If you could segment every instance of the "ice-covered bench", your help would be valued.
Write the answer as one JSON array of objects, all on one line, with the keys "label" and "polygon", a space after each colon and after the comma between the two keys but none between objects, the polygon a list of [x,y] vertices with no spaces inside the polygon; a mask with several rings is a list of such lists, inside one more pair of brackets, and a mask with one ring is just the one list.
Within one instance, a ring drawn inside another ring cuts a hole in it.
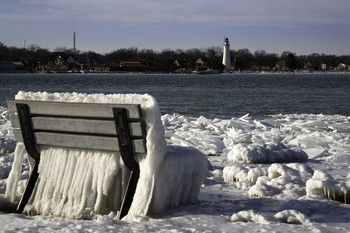
[{"label": "ice-covered bench", "polygon": [[[106,214],[119,211],[119,220],[127,214],[136,215],[145,215],[160,214],[168,209],[197,202],[201,184],[207,169],[207,162],[205,156],[193,148],[167,147],[157,102],[151,95],[122,94],[108,95],[98,94],[19,92],[14,100],[8,101],[9,110],[14,113],[12,120],[15,137],[18,142],[15,154],[21,161],[24,153],[28,153],[33,163],[31,175],[18,206],[18,211],[27,213],[76,218],[89,218],[97,214]],[[15,195],[16,179],[10,173],[7,196]]]}]

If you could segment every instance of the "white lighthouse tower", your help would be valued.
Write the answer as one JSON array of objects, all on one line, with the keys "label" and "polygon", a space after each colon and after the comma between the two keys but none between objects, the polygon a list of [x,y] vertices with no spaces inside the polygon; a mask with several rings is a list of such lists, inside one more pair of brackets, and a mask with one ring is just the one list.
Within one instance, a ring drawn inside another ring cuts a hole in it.
[{"label": "white lighthouse tower", "polygon": [[222,64],[225,66],[225,71],[231,71],[231,63],[230,52],[230,48],[229,39],[226,37],[225,36],[224,43],[223,60]]}]

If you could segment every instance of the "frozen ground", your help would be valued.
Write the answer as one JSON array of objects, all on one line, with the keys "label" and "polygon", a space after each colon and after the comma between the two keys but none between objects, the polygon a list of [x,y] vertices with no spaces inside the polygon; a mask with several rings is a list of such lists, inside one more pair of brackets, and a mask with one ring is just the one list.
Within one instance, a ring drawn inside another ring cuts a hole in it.
[{"label": "frozen ground", "polygon": [[[127,221],[116,221],[112,215],[99,216],[93,220],[74,220],[36,216],[32,217],[13,213],[13,207],[4,197],[7,178],[12,166],[15,146],[8,116],[6,109],[1,108],[0,131],[0,212],[1,232],[163,232],[283,232],[287,231],[300,232],[350,232],[350,208],[348,204],[350,184],[348,183],[350,150],[350,117],[335,115],[276,115],[257,120],[247,115],[240,118],[224,119],[189,118],[185,116],[175,114],[162,116],[166,139],[169,145],[193,146],[207,155],[212,166],[199,195],[200,204],[173,209],[160,216],[147,217],[133,216]],[[18,193],[22,192],[28,173],[28,164],[25,160]]]}]

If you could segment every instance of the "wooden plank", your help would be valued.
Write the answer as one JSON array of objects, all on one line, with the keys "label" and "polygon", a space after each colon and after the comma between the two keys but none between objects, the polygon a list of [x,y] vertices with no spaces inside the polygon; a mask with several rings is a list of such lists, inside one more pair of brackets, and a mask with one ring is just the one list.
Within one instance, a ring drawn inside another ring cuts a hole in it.
[{"label": "wooden plank", "polygon": [[16,103],[24,103],[29,105],[30,114],[43,115],[66,116],[77,116],[110,118],[113,117],[112,107],[122,107],[127,109],[128,118],[137,119],[142,118],[142,113],[140,104],[120,104],[98,103],[82,103],[66,102],[42,101],[20,100],[9,100],[7,102],[9,111],[16,112]]},{"label": "wooden plank", "polygon": [[[75,148],[96,150],[109,151],[119,151],[119,147],[117,137],[109,137],[89,136],[83,135],[61,134],[57,133],[35,132],[34,135],[37,144],[40,145],[67,147]],[[139,153],[144,154],[146,153],[146,145],[144,139],[135,139],[130,141],[132,145],[135,153]],[[15,137],[16,141],[23,142],[21,131],[17,129],[13,130]]]},{"label": "wooden plank", "polygon": [[[66,118],[42,117],[31,117],[33,129],[35,131],[45,130],[46,131],[53,131],[76,132],[90,134],[105,134],[116,135],[116,131],[115,124],[113,120],[98,120]],[[129,123],[130,135],[134,137],[145,137],[145,131],[142,122],[133,122]],[[16,128],[20,128],[18,116],[13,115],[11,119],[12,127]]]}]

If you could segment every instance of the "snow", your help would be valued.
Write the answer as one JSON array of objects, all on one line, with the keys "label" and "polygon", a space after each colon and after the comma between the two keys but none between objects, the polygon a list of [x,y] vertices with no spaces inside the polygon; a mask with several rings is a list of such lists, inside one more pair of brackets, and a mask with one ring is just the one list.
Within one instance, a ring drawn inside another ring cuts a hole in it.
[{"label": "snow", "polygon": [[[164,211],[162,203],[151,208],[161,208],[162,214],[153,217],[136,214],[120,221],[114,219],[115,213],[96,215],[94,219],[86,221],[53,217],[31,216],[11,213],[11,203],[4,197],[11,166],[23,166],[17,191],[17,199],[27,180],[29,167],[27,159],[20,165],[14,163],[13,138],[10,121],[6,114],[6,108],[1,108],[0,140],[7,141],[10,147],[1,145],[0,167],[0,220],[3,226],[1,230],[11,232],[15,231],[30,232],[36,231],[103,232],[223,232],[260,232],[264,231],[281,232],[289,231],[298,232],[348,232],[350,217],[349,195],[350,183],[349,163],[350,153],[350,117],[337,115],[292,114],[267,116],[261,119],[246,115],[239,118],[225,119],[208,119],[203,116],[196,118],[173,114],[161,115],[169,156],[174,160],[178,156],[184,156],[180,149],[184,146],[191,146],[206,154],[210,162],[210,170],[206,172],[206,179],[200,188],[199,201],[193,199],[193,205],[181,206],[182,198],[171,205],[179,207]],[[166,189],[158,188],[157,184],[169,179],[174,179],[181,174],[175,171],[178,167],[167,177],[158,177],[154,188],[159,196],[174,194],[178,191],[174,185]],[[188,179],[203,172],[186,164],[180,179]],[[169,160],[170,165],[158,165],[161,170],[175,165]],[[194,156],[193,160],[202,161]],[[196,149],[194,154],[200,155]],[[183,190],[189,189],[184,186]]]}]

